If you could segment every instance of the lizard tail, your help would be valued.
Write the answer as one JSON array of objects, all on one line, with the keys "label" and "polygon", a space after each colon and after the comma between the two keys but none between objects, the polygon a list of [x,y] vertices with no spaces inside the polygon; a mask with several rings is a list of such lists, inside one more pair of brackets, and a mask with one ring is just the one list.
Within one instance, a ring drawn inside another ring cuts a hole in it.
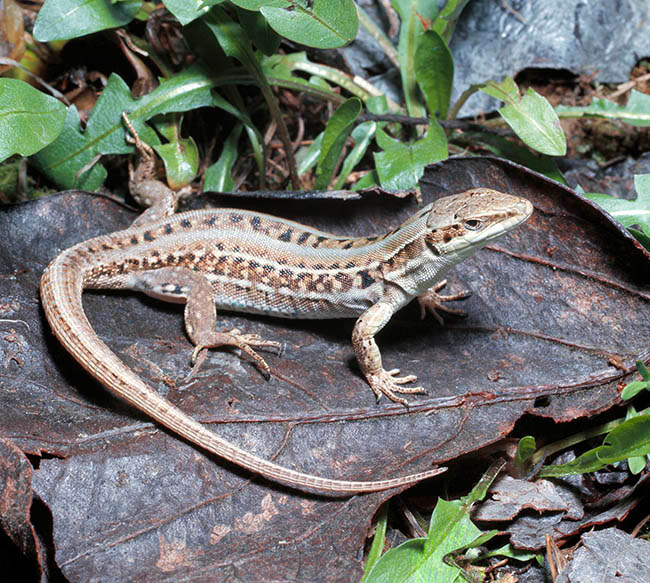
[{"label": "lizard tail", "polygon": [[[165,427],[194,444],[231,462],[273,480],[293,486],[329,493],[350,494],[385,490],[409,485],[444,472],[447,468],[436,468],[423,472],[397,478],[375,481],[345,481],[320,477],[300,472],[281,466],[252,454],[221,438],[182,411],[141,380],[134,372],[125,365],[95,333],[83,311],[82,298],[84,283],[84,250],[78,245],[60,254],[45,270],[41,279],[41,299],[45,314],[55,336],[72,356],[94,377],[118,396]],[[84,242],[86,251],[91,242]]]}]

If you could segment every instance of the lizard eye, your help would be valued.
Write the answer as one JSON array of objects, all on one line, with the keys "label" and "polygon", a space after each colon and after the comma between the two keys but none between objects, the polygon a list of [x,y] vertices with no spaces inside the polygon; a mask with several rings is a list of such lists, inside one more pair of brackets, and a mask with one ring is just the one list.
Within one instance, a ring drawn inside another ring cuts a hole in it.
[{"label": "lizard eye", "polygon": [[475,219],[469,219],[464,222],[465,227],[470,230],[477,230],[481,227],[482,221]]}]

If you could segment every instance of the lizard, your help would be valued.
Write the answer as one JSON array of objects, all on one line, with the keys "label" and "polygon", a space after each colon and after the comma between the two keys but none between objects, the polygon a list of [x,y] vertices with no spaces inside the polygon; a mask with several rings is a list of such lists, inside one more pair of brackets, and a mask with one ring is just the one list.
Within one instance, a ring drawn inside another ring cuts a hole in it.
[{"label": "lizard", "polygon": [[378,491],[411,484],[446,471],[442,466],[408,476],[372,481],[347,481],[316,476],[287,468],[255,455],[216,435],[141,380],[96,334],[83,311],[82,297],[83,289],[122,289],[139,291],[164,300],[185,303],[184,315],[186,331],[195,348],[191,359],[197,367],[208,348],[234,346],[245,352],[268,377],[270,368],[254,349],[279,347],[279,343],[238,331],[220,332],[216,330],[217,309],[292,318],[356,318],[351,341],[362,373],[378,399],[384,394],[393,401],[409,404],[395,393],[423,393],[422,387],[403,386],[417,380],[414,375],[399,376],[399,369],[385,370],[374,337],[398,310],[417,297],[422,311],[460,311],[442,307],[442,302],[467,297],[465,292],[451,296],[439,296],[447,271],[486,244],[514,229],[529,218],[534,208],[528,200],[482,187],[443,197],[421,209],[394,230],[377,237],[347,237],[324,232],[295,222],[257,212],[223,208],[175,213],[179,195],[160,181],[152,178],[155,162],[152,148],[140,141],[128,118],[123,116],[142,159],[135,170],[130,166],[129,189],[138,203],[147,208],[129,228],[81,242],[60,253],[44,270],[40,287],[42,307],[54,335],[83,368],[119,397],[166,428],[198,446],[255,473],[291,486],[338,494]]}]

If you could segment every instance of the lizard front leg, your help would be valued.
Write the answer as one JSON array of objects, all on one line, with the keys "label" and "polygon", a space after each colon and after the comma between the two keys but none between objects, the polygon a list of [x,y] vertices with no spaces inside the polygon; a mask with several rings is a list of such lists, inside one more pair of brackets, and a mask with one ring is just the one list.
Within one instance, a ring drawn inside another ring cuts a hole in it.
[{"label": "lizard front leg", "polygon": [[417,377],[413,375],[399,377],[400,369],[394,369],[387,371],[383,368],[381,354],[374,337],[386,324],[399,306],[388,297],[379,301],[360,316],[355,325],[352,336],[352,344],[360,367],[365,377],[379,401],[382,395],[386,395],[391,400],[408,406],[408,401],[394,393],[405,393],[409,394],[420,393],[424,394],[427,392],[421,387],[404,387],[400,385],[416,381]]},{"label": "lizard front leg", "polygon": [[281,346],[279,342],[264,340],[257,334],[242,334],[237,328],[227,332],[217,332],[216,327],[217,313],[210,284],[203,275],[186,267],[168,267],[159,269],[132,274],[127,287],[167,301],[178,302],[185,301],[184,321],[187,333],[195,348],[192,355],[193,370],[191,374],[196,371],[204,360],[205,349],[226,346],[238,347],[252,359],[268,378],[270,374],[269,366],[265,361],[253,348],[274,348],[279,350]]}]

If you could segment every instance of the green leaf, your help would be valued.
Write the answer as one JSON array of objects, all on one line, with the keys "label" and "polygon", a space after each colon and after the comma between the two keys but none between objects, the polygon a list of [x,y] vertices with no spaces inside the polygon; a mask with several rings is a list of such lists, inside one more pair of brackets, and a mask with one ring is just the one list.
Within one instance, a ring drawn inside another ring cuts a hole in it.
[{"label": "green leaf", "polygon": [[567,475],[587,473],[597,471],[608,465],[598,459],[596,451],[597,450],[593,449],[586,452],[571,462],[564,464],[549,465],[542,467],[538,475],[540,478],[553,477],[559,477]]},{"label": "green leaf", "polygon": [[409,143],[404,143],[390,136],[381,129],[377,130],[377,143],[384,151],[374,154],[376,168],[382,188],[393,191],[408,191],[416,188],[426,166],[447,158],[448,152],[446,137],[443,129],[435,119],[431,118],[427,132],[421,140]]},{"label": "green leaf", "polygon": [[403,91],[407,109],[409,116],[420,117],[425,115],[425,109],[417,93],[415,56],[420,36],[423,32],[421,17],[431,20],[437,15],[437,7],[435,2],[419,0],[393,0],[392,5],[399,14],[401,21],[398,45],[398,58]]},{"label": "green leaf", "polygon": [[472,522],[469,514],[473,503],[483,498],[494,479],[505,464],[501,463],[492,465],[470,493],[461,500],[448,502],[439,498],[431,518],[427,538],[416,538],[386,552],[375,564],[366,577],[365,583],[423,582],[430,583],[448,583],[452,581],[461,581],[461,570],[457,566],[448,564],[444,559],[448,555],[481,545],[495,536],[499,531],[482,532]]},{"label": "green leaf", "polygon": [[509,543],[499,548],[482,554],[481,555],[481,561],[493,557],[506,557],[525,562],[535,559],[540,566],[544,564],[544,556],[539,554],[514,548]]},{"label": "green leaf", "polygon": [[369,572],[380,557],[384,547],[388,513],[388,502],[382,508],[377,520],[377,523],[373,539],[366,561],[364,568],[364,575],[362,579],[362,583],[366,582]]},{"label": "green leaf", "polygon": [[448,583],[452,581],[462,581],[461,570],[456,566],[446,564],[444,557],[459,549],[477,546],[496,535],[497,531],[483,533],[470,521],[469,512],[460,501],[447,501],[439,499],[432,515],[427,539],[421,538],[412,539],[385,553],[375,564],[366,578],[365,583],[412,583],[424,581],[428,583]]},{"label": "green leaf", "polygon": [[621,393],[621,398],[624,400],[628,400],[634,397],[639,393],[644,390],[650,390],[647,382],[641,381],[634,381],[627,384]]},{"label": "green leaf", "polygon": [[572,117],[598,117],[616,119],[633,126],[650,126],[650,96],[633,89],[626,105],[619,105],[618,103],[602,98],[595,98],[589,106],[578,107],[570,106],[557,106],[555,109],[558,115],[563,118]]},{"label": "green leaf", "polygon": [[[288,143],[289,139],[288,132],[275,96],[267,79],[265,73],[252,48],[250,41],[243,28],[236,22],[232,20],[228,14],[216,5],[210,12],[201,19],[217,40],[226,55],[237,59],[249,72],[258,84],[269,109],[271,116],[278,126],[278,131],[283,142]],[[292,173],[295,168],[295,163],[292,149],[285,152],[292,174],[292,181],[296,187],[297,177]]]},{"label": "green leaf", "polygon": [[430,550],[425,553],[425,543],[428,539],[420,538],[412,539],[385,553],[374,566],[366,579],[366,583],[385,583],[426,581],[428,583],[446,583],[457,580],[460,575],[460,569],[455,566],[450,566],[443,561],[444,557],[459,547],[471,542],[483,533],[472,523],[467,512],[459,501],[448,502],[439,498],[431,518],[429,533]]},{"label": "green leaf", "polygon": [[557,165],[554,158],[546,155],[536,155],[528,148],[520,145],[501,136],[484,132],[477,132],[467,131],[462,134],[462,142],[474,145],[478,143],[497,156],[511,160],[546,176],[551,179],[566,185],[566,180]]},{"label": "green leaf", "polygon": [[595,202],[626,227],[637,224],[640,225],[642,230],[645,235],[650,236],[650,174],[638,175],[634,176],[635,187],[638,195],[635,201],[630,201],[616,198],[605,194],[585,194],[586,197]]},{"label": "green leaf", "polygon": [[526,467],[532,456],[536,450],[536,442],[534,436],[525,436],[519,440],[514,462],[517,469],[520,475],[524,473]]},{"label": "green leaf", "polygon": [[380,186],[379,182],[379,178],[376,170],[371,170],[362,177],[353,185],[352,190],[355,191],[373,188]]},{"label": "green leaf", "polygon": [[39,12],[34,25],[33,34],[35,39],[41,42],[70,39],[90,34],[98,31],[122,26],[130,22],[138,12],[142,4],[142,0],[124,0],[117,3],[107,0],[46,0]]},{"label": "green leaf", "polygon": [[[641,473],[645,467],[648,460],[648,456],[634,456],[627,459],[628,466],[631,473],[634,475]],[[632,405],[630,405],[627,410],[626,415],[626,420],[632,418],[636,417],[640,415]]]},{"label": "green leaf", "polygon": [[454,65],[453,58],[445,42],[439,34],[430,30],[420,36],[415,57],[415,72],[417,83],[425,98],[429,114],[446,120],[449,108],[454,74]]},{"label": "green leaf", "polygon": [[176,190],[191,183],[196,175],[199,160],[198,149],[193,139],[191,137],[166,144],[153,145],[153,148],[163,161],[169,186],[174,190]]},{"label": "green leaf", "polygon": [[305,71],[313,75],[317,75],[340,85],[355,95],[364,98],[362,94],[358,91],[359,87],[339,70],[309,61],[305,52],[299,52],[286,55],[276,54],[261,60],[262,68],[269,81],[279,85],[310,94],[324,100],[343,103],[344,98],[330,88],[320,84],[314,84],[301,77],[295,76],[291,73],[295,69]]},{"label": "green leaf", "polygon": [[37,152],[55,140],[63,128],[66,115],[66,107],[56,99],[42,93],[23,81],[6,78],[0,80],[0,161],[4,160],[10,156],[17,153],[23,156],[29,156]]},{"label": "green leaf", "polygon": [[435,18],[432,29],[436,32],[448,43],[451,39],[452,34],[456,23],[465,6],[469,3],[470,0],[447,0],[439,15]]},{"label": "green leaf", "polygon": [[199,158],[198,148],[192,138],[184,139],[180,137],[179,130],[182,120],[182,116],[171,114],[167,116],[161,116],[156,119],[154,124],[159,133],[170,141],[164,144],[153,144],[153,148],[163,161],[165,168],[168,185],[175,191],[191,183],[195,177],[198,170]]},{"label": "green leaf", "polygon": [[[99,98],[87,123],[85,132],[81,132],[79,118],[75,107],[71,106],[68,110],[63,129],[56,140],[35,155],[32,159],[40,169],[62,188],[79,188],[93,191],[101,185],[106,175],[105,169],[97,163],[90,170],[86,169],[99,155],[132,153],[134,147],[127,143],[121,117],[123,111],[129,112],[129,118],[144,141],[156,145],[159,141],[154,131],[143,123],[155,115],[178,111],[186,111],[200,107],[213,106],[222,108],[234,115],[239,115],[238,111],[216,94],[211,93],[215,82],[195,67],[164,81],[151,93],[137,100],[132,98],[129,88],[119,76],[113,73]],[[85,172],[77,181],[77,173],[86,168]]]},{"label": "green leaf", "polygon": [[373,20],[361,6],[357,4],[358,15],[360,24],[379,46],[393,65],[399,66],[397,52],[390,39],[379,24]]},{"label": "green leaf", "polygon": [[258,12],[238,8],[237,13],[239,18],[239,22],[246,32],[248,37],[254,45],[266,55],[271,56],[277,51],[282,39],[269,25],[266,19]]},{"label": "green leaf", "polygon": [[481,478],[468,494],[462,499],[464,504],[468,509],[475,503],[484,499],[490,487],[505,465],[505,462],[501,461],[495,461],[486,471]]},{"label": "green leaf", "polygon": [[176,18],[182,25],[186,25],[198,18],[209,10],[211,6],[222,2],[224,0],[162,0],[165,6]]},{"label": "green leaf", "polygon": [[317,179],[314,186],[316,190],[324,190],[328,188],[347,138],[350,134],[354,126],[354,122],[361,112],[362,104],[358,98],[354,97],[344,102],[334,113],[328,122],[324,132],[321,148],[321,155],[316,172]]},{"label": "green leaf", "polygon": [[339,176],[334,187],[335,191],[341,189],[350,174],[365,154],[376,132],[377,127],[377,123],[373,121],[369,121],[360,124],[352,130],[351,136],[355,142],[354,146],[344,160]]},{"label": "green leaf", "polygon": [[650,252],[650,236],[645,235],[645,233],[634,228],[628,227],[628,231],[635,237],[648,252]]},{"label": "green leaf", "polygon": [[626,385],[626,386],[621,393],[621,398],[625,400],[631,399],[643,390],[650,390],[650,372],[641,360],[637,360],[636,363],[637,368],[643,380],[641,381],[634,381]]},{"label": "green leaf", "polygon": [[640,415],[625,421],[609,433],[604,440],[604,445],[586,452],[571,462],[566,464],[546,466],[540,471],[540,477],[552,477],[597,471],[610,464],[635,456],[644,456],[650,454],[650,415]]},{"label": "green leaf", "polygon": [[259,10],[267,20],[270,26],[279,34],[290,40],[308,46],[325,49],[342,47],[351,42],[356,37],[358,26],[358,18],[355,5],[353,0],[232,0],[237,6],[249,10]]},{"label": "green leaf", "polygon": [[234,165],[237,159],[238,152],[237,145],[242,131],[243,125],[239,122],[233,129],[226,140],[221,154],[218,160],[206,170],[203,190],[217,192],[231,192],[234,187],[234,181],[231,174]]},{"label": "green leaf", "polygon": [[232,0],[232,3],[241,8],[251,11],[258,11],[264,7],[286,7],[290,5],[289,0]]},{"label": "green leaf", "polygon": [[648,381],[650,381],[650,372],[646,366],[641,360],[637,360],[636,363],[637,368],[643,380]]},{"label": "green leaf", "polygon": [[299,175],[304,173],[317,164],[320,157],[322,143],[324,132],[320,132],[310,145],[304,150],[298,152],[296,156],[298,163],[298,168],[297,170]]},{"label": "green leaf", "polygon": [[[426,558],[423,553],[425,538],[415,538],[407,541],[394,548],[387,551],[374,565],[365,578],[365,583],[409,583],[417,581],[433,581],[425,579],[421,574],[427,566]],[[442,555],[431,561],[436,566],[440,566],[453,576],[457,575],[459,570],[442,564]],[[430,567],[429,572],[433,571],[435,567]]]},{"label": "green leaf", "polygon": [[647,463],[647,456],[634,456],[627,459],[627,461],[630,472],[634,475],[637,475],[641,473],[645,467]]},{"label": "green leaf", "polygon": [[501,83],[490,81],[479,89],[485,93],[503,101],[507,104],[498,110],[504,119],[522,141],[532,148],[542,153],[550,155],[564,155],[566,151],[566,141],[557,116],[549,102],[543,97],[530,88],[523,97],[520,96],[518,88],[512,79],[508,77]]}]

